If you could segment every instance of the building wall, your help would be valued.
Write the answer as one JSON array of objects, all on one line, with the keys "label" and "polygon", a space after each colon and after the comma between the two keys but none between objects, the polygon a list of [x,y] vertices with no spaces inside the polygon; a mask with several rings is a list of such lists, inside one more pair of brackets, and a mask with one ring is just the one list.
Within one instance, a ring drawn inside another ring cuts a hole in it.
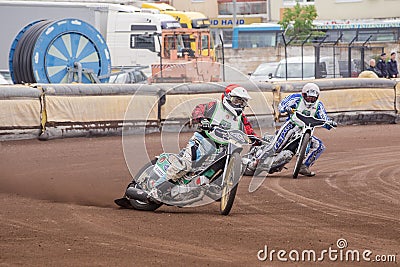
[{"label": "building wall", "polygon": [[204,14],[208,17],[217,17],[218,15],[218,5],[216,0],[170,0],[170,5],[174,6],[177,10],[188,11],[193,11],[200,12]]},{"label": "building wall", "polygon": [[316,8],[319,16],[318,19],[322,20],[343,19],[341,20],[354,19],[370,19],[374,18],[378,19],[383,18],[391,18],[400,17],[400,1],[396,0],[363,0],[359,2],[346,2],[338,3],[338,0],[317,0],[315,3]]},{"label": "building wall", "polygon": [[[246,76],[249,72],[253,72],[259,64],[266,62],[275,62],[280,60],[280,53],[283,49],[271,47],[266,48],[259,48],[243,49],[239,49],[225,48],[224,54],[225,58],[225,64],[240,71]],[[221,58],[218,62],[222,62]]]},{"label": "building wall", "polygon": [[[315,0],[315,5],[318,16],[317,20],[344,20],[367,19],[400,18],[400,1],[396,0]],[[289,6],[284,6],[283,0],[273,0],[271,3],[271,18],[273,21],[277,21],[281,19],[282,11],[283,8]]]}]

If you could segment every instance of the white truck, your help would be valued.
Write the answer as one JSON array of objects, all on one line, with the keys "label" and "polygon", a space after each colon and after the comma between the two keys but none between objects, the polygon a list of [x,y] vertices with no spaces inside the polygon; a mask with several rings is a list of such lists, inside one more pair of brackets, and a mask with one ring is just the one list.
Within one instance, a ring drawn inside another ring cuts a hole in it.
[{"label": "white truck", "polygon": [[[149,66],[159,60],[158,53],[160,49],[158,37],[161,33],[162,28],[173,28],[180,27],[180,24],[171,16],[164,14],[154,14],[145,12],[141,12],[141,9],[133,6],[125,5],[101,3],[68,2],[16,1],[12,1],[0,0],[0,29],[2,33],[2,40],[0,43],[0,69],[5,69],[9,67],[9,61],[8,56],[13,41],[17,34],[27,25],[31,23],[42,19],[57,20],[68,18],[74,18],[82,20],[95,27],[102,35],[106,41],[111,55],[111,62],[112,66],[133,66],[138,65]],[[148,68],[143,70],[148,74],[152,71]]]}]

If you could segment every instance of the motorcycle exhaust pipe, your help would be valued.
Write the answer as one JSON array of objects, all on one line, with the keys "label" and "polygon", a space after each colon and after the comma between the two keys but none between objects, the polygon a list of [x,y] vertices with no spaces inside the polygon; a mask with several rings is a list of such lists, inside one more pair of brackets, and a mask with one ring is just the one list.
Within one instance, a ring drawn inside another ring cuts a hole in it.
[{"label": "motorcycle exhaust pipe", "polygon": [[179,201],[168,201],[168,205],[176,206],[181,207],[194,203],[198,201],[202,200],[205,194],[204,190],[200,192],[199,196],[192,199]]},{"label": "motorcycle exhaust pipe", "polygon": [[142,190],[132,187],[128,187],[126,191],[126,195],[128,198],[137,200],[142,202],[149,203],[148,194]]},{"label": "motorcycle exhaust pipe", "polygon": [[[133,187],[129,187],[126,191],[125,195],[128,197],[128,198],[147,203],[150,203],[148,196],[148,194],[142,190]],[[204,191],[201,191],[198,197],[192,199],[181,201],[170,201],[166,204],[176,206],[185,206],[201,200],[204,197],[205,193]]]}]

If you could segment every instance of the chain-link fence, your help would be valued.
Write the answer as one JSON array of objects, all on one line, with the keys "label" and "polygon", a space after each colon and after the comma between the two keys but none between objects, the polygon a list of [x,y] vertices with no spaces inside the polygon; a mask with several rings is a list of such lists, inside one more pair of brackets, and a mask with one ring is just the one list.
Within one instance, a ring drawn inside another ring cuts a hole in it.
[{"label": "chain-link fence", "polygon": [[276,72],[276,78],[287,79],[298,79],[356,77],[363,71],[369,67],[369,60],[373,58],[377,60],[382,52],[384,52],[384,47],[377,44],[371,44],[368,39],[362,42],[355,42],[356,38],[349,42],[342,42],[340,36],[335,40],[326,40],[326,38],[310,38],[311,34],[302,38],[294,37],[290,38],[286,37],[282,33],[282,39],[279,51],[282,58]]}]

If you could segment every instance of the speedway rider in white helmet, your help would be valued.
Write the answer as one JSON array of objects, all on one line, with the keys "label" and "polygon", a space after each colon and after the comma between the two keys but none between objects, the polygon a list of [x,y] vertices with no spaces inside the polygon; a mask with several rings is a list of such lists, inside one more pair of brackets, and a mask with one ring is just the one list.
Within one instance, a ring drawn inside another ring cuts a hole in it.
[{"label": "speedway rider in white helmet", "polygon": [[192,119],[195,123],[199,123],[199,129],[193,134],[186,147],[181,150],[179,154],[169,158],[171,163],[166,172],[166,176],[159,179],[155,184],[156,190],[153,190],[150,194],[153,198],[158,199],[157,194],[157,190],[165,191],[173,185],[169,180],[176,181],[192,169],[196,163],[200,163],[210,154],[214,153],[219,144],[227,143],[226,141],[216,134],[212,126],[218,126],[226,130],[238,129],[243,131],[250,135],[255,135],[254,131],[250,124],[243,113],[244,109],[251,98],[246,89],[236,84],[231,84],[226,87],[221,101],[217,100],[204,104],[200,104],[196,106],[192,113]]},{"label": "speedway rider in white helmet", "polygon": [[[298,111],[305,115],[314,117],[319,119],[330,120],[322,102],[318,100],[320,93],[319,87],[314,83],[308,83],[304,85],[301,93],[292,94],[283,99],[279,104],[278,107],[280,113],[286,113],[290,115],[296,111]],[[315,162],[325,149],[325,146],[319,138],[312,136],[311,145],[305,157],[303,164],[300,169],[299,173],[306,176],[313,176],[316,174],[308,169]],[[284,146],[294,132],[299,131],[299,127],[297,126],[289,119],[282,125],[277,134],[278,136],[277,140],[273,148],[276,151],[283,146]],[[332,128],[329,125],[323,126],[329,130]],[[336,126],[337,124],[332,121],[331,125]]]}]

